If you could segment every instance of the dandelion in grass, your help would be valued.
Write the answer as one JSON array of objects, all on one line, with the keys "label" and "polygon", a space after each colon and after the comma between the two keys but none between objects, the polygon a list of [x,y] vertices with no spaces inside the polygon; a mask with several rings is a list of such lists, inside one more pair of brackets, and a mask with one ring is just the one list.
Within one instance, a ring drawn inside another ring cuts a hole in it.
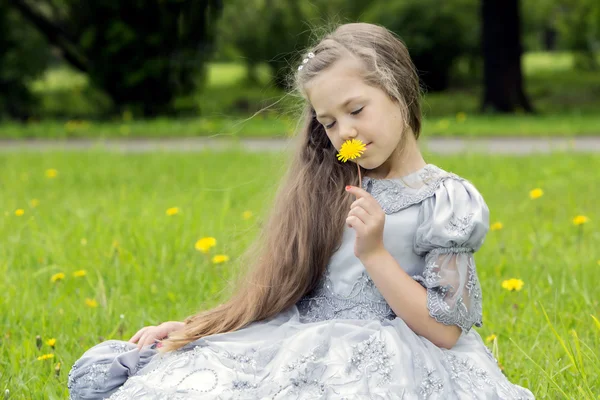
[{"label": "dandelion in grass", "polygon": [[[341,147],[337,155],[338,160],[345,162],[349,160],[353,160],[361,157],[366,148],[365,144],[361,141],[357,139],[351,139],[344,142]],[[357,164],[359,179],[359,187],[362,187],[362,182],[361,178],[360,165]]]},{"label": "dandelion in grass", "polygon": [[55,375],[58,377],[60,374],[61,368],[61,364],[60,362],[56,364],[55,369]]},{"label": "dandelion in grass", "polygon": [[37,207],[39,205],[40,201],[37,199],[34,199],[30,200],[30,206],[33,208]]},{"label": "dandelion in grass", "polygon": [[490,226],[490,230],[493,231],[497,231],[503,229],[503,224],[500,222],[496,222]]},{"label": "dandelion in grass", "polygon": [[78,270],[74,272],[73,273],[73,277],[85,277],[87,275],[87,271],[85,270]]},{"label": "dandelion in grass", "polygon": [[574,225],[579,226],[585,224],[589,222],[589,218],[587,216],[581,215],[577,215],[579,216],[574,217],[572,221]]},{"label": "dandelion in grass", "polygon": [[50,179],[55,178],[58,176],[58,171],[55,169],[47,169],[45,172],[46,177]]},{"label": "dandelion in grass", "polygon": [[37,356],[37,360],[41,361],[45,360],[52,359],[54,358],[54,354],[50,353],[51,354],[45,354],[38,357]]},{"label": "dandelion in grass", "polygon": [[53,348],[55,347],[57,340],[54,338],[50,338],[52,339],[48,339],[46,342],[47,345]]},{"label": "dandelion in grass", "polygon": [[180,210],[178,207],[171,207],[166,210],[166,215],[168,216],[172,216],[178,214],[179,214]]},{"label": "dandelion in grass", "polygon": [[209,252],[212,247],[216,246],[216,239],[213,237],[204,237],[200,239],[195,243],[195,249],[205,254]]},{"label": "dandelion in grass", "polygon": [[98,306],[98,304],[96,300],[94,300],[96,299],[86,298],[85,302],[86,306],[87,306],[91,308],[97,308]]},{"label": "dandelion in grass", "polygon": [[487,339],[485,339],[487,343],[489,343],[493,341],[497,338],[497,335],[492,333],[491,335],[490,333],[490,335],[485,338]]},{"label": "dandelion in grass", "polygon": [[55,283],[61,281],[65,279],[65,275],[62,271],[51,276],[51,282]]},{"label": "dandelion in grass", "polygon": [[504,280],[502,283],[502,287],[510,291],[519,291],[523,288],[524,284],[524,282],[520,279],[510,278],[512,279]]},{"label": "dandelion in grass", "polygon": [[24,215],[25,211],[22,209],[19,209],[15,210],[15,216],[19,216],[19,217]]},{"label": "dandelion in grass", "polygon": [[242,217],[245,220],[249,220],[251,217],[252,219],[253,213],[250,211],[248,210],[243,212]]},{"label": "dandelion in grass", "polygon": [[537,199],[543,196],[544,194],[543,190],[539,188],[532,189],[529,193],[530,198],[533,200]]},{"label": "dandelion in grass", "polygon": [[230,260],[229,256],[225,255],[215,255],[212,260],[213,263],[216,264],[224,263]]}]

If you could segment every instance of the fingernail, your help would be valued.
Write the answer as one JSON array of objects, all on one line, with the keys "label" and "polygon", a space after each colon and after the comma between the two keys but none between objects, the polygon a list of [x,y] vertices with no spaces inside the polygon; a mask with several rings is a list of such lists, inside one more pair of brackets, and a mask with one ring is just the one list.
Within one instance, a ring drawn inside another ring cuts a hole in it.
[{"label": "fingernail", "polygon": [[348,185],[348,186],[345,187],[346,190],[348,190],[352,187]]}]

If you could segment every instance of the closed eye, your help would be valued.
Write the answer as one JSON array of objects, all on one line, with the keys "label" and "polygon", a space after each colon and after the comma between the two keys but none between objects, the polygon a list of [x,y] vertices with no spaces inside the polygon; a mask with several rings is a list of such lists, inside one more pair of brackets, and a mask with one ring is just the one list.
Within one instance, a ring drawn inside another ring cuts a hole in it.
[{"label": "closed eye", "polygon": [[364,108],[365,107],[361,107],[361,108],[353,112],[350,113],[353,115],[358,115]]}]

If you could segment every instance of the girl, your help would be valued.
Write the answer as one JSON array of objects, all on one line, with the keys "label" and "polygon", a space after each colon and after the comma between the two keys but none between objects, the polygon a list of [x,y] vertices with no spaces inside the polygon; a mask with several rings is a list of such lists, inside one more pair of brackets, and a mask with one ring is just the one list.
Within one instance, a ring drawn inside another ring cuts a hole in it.
[{"label": "girl", "polygon": [[[306,100],[305,122],[301,131],[297,154],[286,176],[248,276],[228,302],[184,320],[141,329],[129,342],[108,341],[91,348],[75,363],[68,377],[71,399],[504,399],[533,399],[532,392],[509,382],[472,326],[481,326],[482,298],[473,256],[482,244],[488,229],[489,211],[481,195],[469,181],[424,161],[417,144],[421,128],[418,77],[404,44],[389,31],[379,26],[361,23],[343,25],[318,43],[295,72],[297,88]],[[359,139],[368,146],[356,166],[336,160],[336,152],[349,139]],[[346,185],[359,181],[358,167],[364,176],[360,187]]]}]

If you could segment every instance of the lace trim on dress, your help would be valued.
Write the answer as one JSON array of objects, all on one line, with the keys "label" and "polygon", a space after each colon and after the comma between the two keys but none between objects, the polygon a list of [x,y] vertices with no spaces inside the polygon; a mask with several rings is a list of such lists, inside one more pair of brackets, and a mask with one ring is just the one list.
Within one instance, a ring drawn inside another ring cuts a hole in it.
[{"label": "lace trim on dress", "polygon": [[432,164],[428,164],[418,173],[419,178],[423,185],[414,191],[409,188],[399,180],[395,179],[376,179],[368,177],[364,177],[361,187],[377,199],[386,214],[392,214],[410,206],[416,204],[433,195],[443,181],[447,179],[455,179],[461,181],[466,181],[457,175],[447,172]]}]

